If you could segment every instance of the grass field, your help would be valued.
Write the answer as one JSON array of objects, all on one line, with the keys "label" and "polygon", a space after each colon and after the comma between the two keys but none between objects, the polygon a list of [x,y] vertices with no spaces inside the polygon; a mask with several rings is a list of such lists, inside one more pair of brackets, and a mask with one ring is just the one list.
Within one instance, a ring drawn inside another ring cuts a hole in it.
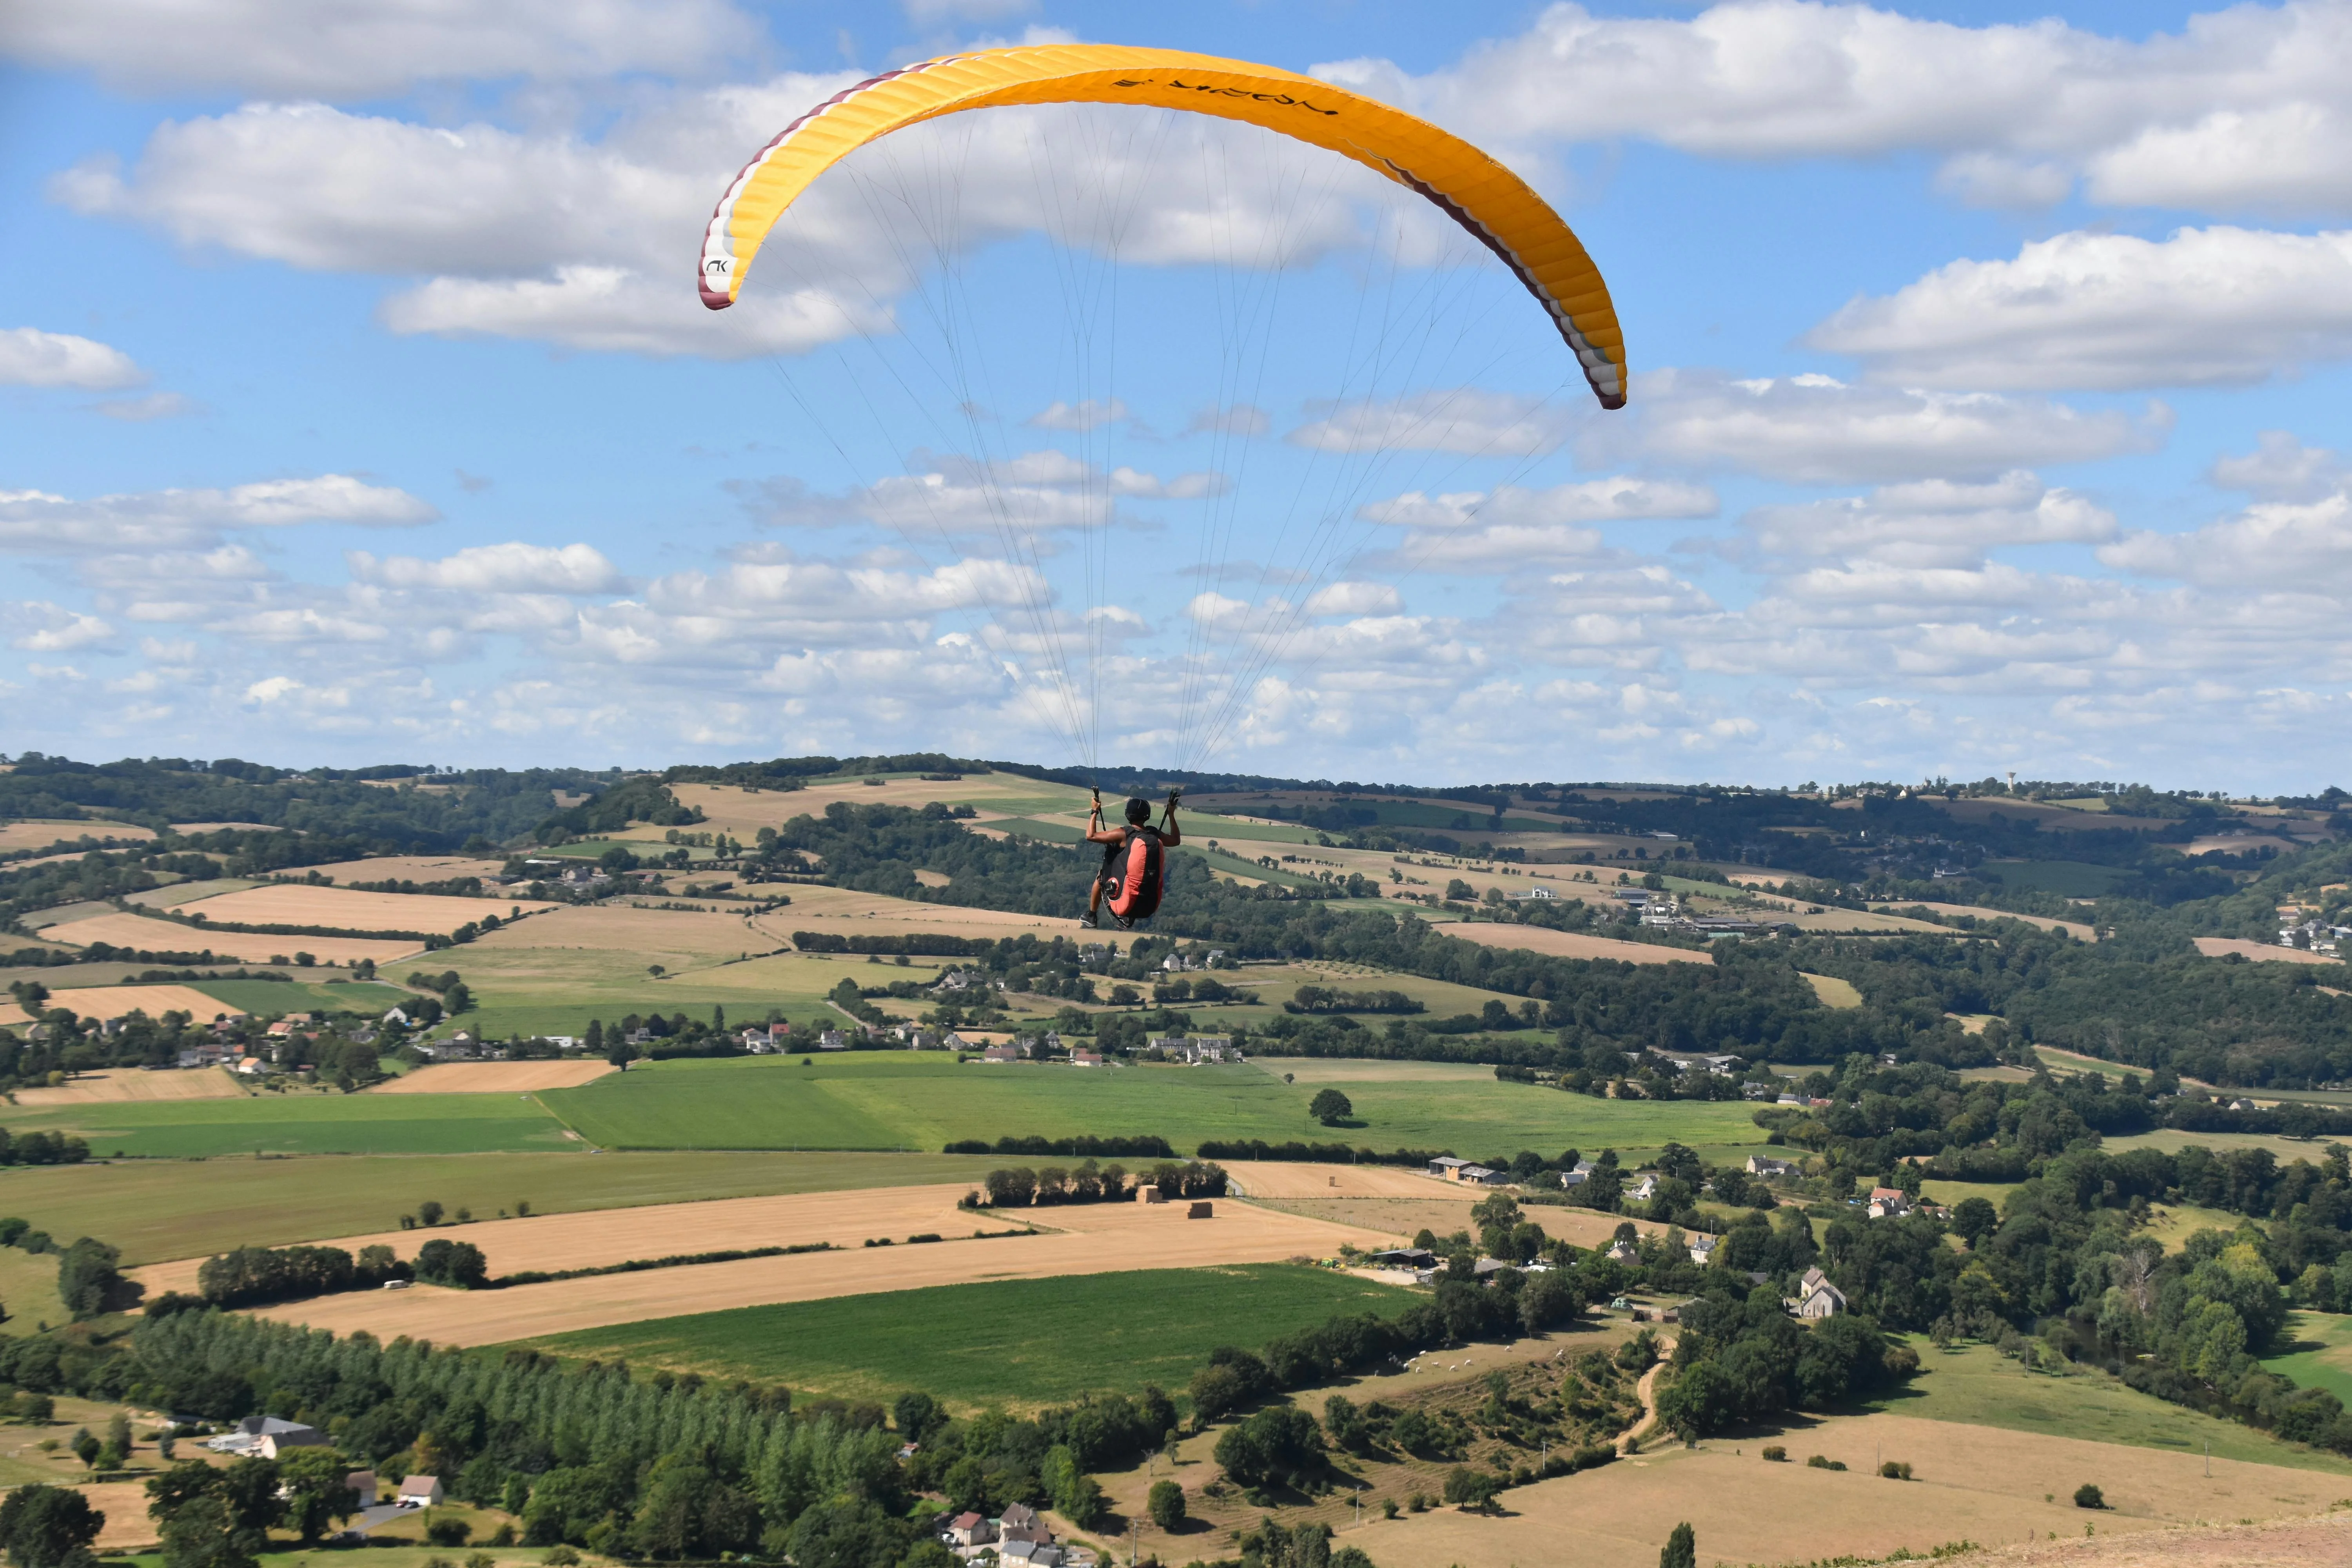
[{"label": "grass field", "polygon": [[130,1156],[177,1159],[256,1153],[449,1153],[582,1148],[535,1100],[509,1096],[388,1097],[301,1093],[243,1098],[67,1106],[16,1111],[8,1118],[12,1132],[47,1129],[75,1133],[89,1142],[93,1157]]},{"label": "grass field", "polygon": [[[58,1259],[55,1255],[34,1255],[10,1247],[0,1248],[0,1302],[8,1316],[0,1326],[0,1334],[19,1336],[38,1332],[44,1324],[53,1326],[68,1321],[71,1315],[61,1300],[57,1287]],[[61,1236],[59,1245],[68,1245],[88,1231],[75,1229]]]},{"label": "grass field", "polygon": [[1176,1393],[1220,1344],[1251,1347],[1341,1312],[1395,1311],[1417,1299],[1414,1293],[1320,1269],[1274,1264],[976,1283],[695,1315],[547,1338],[537,1344],[555,1352],[760,1379],[848,1397],[882,1398],[907,1389],[924,1389],[954,1407],[1039,1406],[1101,1389],[1137,1393],[1149,1382]]},{"label": "grass field", "polygon": [[1841,978],[1806,973],[1802,976],[1823,1005],[1833,1009],[1858,1008],[1864,1004],[1858,989],[1850,982]]},{"label": "grass field", "polygon": [[[427,1198],[487,1217],[524,1202],[542,1215],[767,1194],[878,1188],[975,1179],[1001,1162],[981,1156],[655,1152],[579,1158],[543,1153],[379,1156],[261,1161],[228,1159],[196,1166],[173,1161],[0,1169],[0,1214],[19,1215],[64,1240],[93,1234],[121,1247],[127,1266],[211,1254],[246,1244],[276,1246],[386,1228]],[[15,1314],[17,1300],[0,1274],[0,1302]],[[0,1248],[0,1262],[26,1256]]]},{"label": "grass field", "polygon": [[[546,1091],[540,1101],[592,1142],[609,1148],[939,1148],[955,1139],[1017,1134],[1159,1134],[1187,1152],[1205,1138],[1336,1141],[1377,1148],[1452,1149],[1505,1155],[1525,1149],[1654,1149],[1672,1139],[1693,1144],[1761,1142],[1746,1105],[1605,1100],[1495,1080],[1490,1072],[1446,1082],[1392,1082],[1372,1073],[1292,1084],[1254,1064],[1218,1068],[1112,1068],[1090,1072],[1049,1066],[958,1064],[941,1055],[889,1052],[822,1058],[805,1068],[797,1058],[684,1060],[653,1064],[575,1089]],[[1306,1114],[1315,1089],[1337,1085],[1354,1103],[1354,1125],[1325,1130]]]},{"label": "grass field", "polygon": [[2265,1433],[2204,1415],[2137,1392],[2102,1373],[2081,1370],[2060,1375],[2028,1371],[1986,1346],[1970,1345],[1942,1352],[1916,1336],[1911,1342],[1922,1359],[1922,1374],[1875,1406],[1889,1414],[2202,1456],[2209,1443],[2214,1458],[2331,1472],[2352,1479],[2352,1460],[2275,1439]]},{"label": "grass field", "polygon": [[2286,1335],[2288,1350],[2263,1361],[2264,1369],[2290,1377],[2298,1386],[2324,1388],[2352,1407],[2352,1316],[2300,1310],[2289,1316]]}]

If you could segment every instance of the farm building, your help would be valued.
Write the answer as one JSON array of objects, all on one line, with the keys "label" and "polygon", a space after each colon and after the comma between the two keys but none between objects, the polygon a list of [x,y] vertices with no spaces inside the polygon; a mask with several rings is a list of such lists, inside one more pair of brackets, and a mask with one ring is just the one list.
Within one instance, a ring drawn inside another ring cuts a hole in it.
[{"label": "farm building", "polygon": [[444,1500],[444,1488],[437,1478],[430,1475],[411,1475],[401,1482],[396,1500],[403,1509],[436,1506]]},{"label": "farm building", "polygon": [[1746,1168],[1748,1174],[1764,1177],[1783,1177],[1791,1174],[1795,1169],[1795,1162],[1760,1155],[1750,1155],[1747,1162]]},{"label": "farm building", "polygon": [[328,1441],[326,1435],[308,1425],[267,1415],[245,1416],[230,1432],[210,1438],[205,1447],[219,1453],[275,1459],[280,1453],[300,1447],[324,1446]]},{"label": "farm building", "polygon": [[1910,1196],[1898,1188],[1874,1187],[1869,1195],[1867,1211],[1871,1218],[1902,1217],[1911,1212],[1914,1203]]}]

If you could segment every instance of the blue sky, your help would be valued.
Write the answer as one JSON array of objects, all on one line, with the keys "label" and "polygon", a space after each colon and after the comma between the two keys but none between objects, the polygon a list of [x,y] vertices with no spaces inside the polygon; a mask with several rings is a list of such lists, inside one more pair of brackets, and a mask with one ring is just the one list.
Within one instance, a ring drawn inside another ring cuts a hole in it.
[{"label": "blue sky", "polygon": [[[95,0],[0,21],[0,747],[79,754],[237,754],[272,761],[623,763],[904,749],[1372,778],[1849,779],[2020,773],[2246,791],[2315,789],[2340,776],[2352,492],[2343,446],[2352,322],[2352,5],[1205,5],[1157,8],[993,0],[753,6],[708,0],[351,5]],[[1000,110],[901,133],[829,174],[776,230],[733,311],[703,311],[688,272],[711,204],[740,163],[801,110],[869,73],[946,51],[1071,39],[1187,48],[1301,69],[1417,112],[1510,163],[1576,227],[1608,279],[1630,342],[1632,406],[1599,412],[1530,300],[1433,210],[1334,157],[1200,117],[1107,110]]]}]

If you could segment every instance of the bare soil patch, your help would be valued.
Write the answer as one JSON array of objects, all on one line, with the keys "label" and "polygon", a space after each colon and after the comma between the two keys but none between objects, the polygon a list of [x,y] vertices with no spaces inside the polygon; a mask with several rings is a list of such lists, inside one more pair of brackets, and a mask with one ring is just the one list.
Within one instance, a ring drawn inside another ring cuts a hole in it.
[{"label": "bare soil patch", "polygon": [[1516,948],[1572,959],[1612,959],[1638,963],[1712,963],[1711,954],[1704,951],[1692,951],[1533,926],[1480,921],[1458,921],[1442,926],[1444,934],[1495,947]]},{"label": "bare soil patch", "polygon": [[[958,1215],[965,1239],[916,1246],[902,1245],[744,1260],[467,1293],[421,1287],[400,1292],[355,1292],[264,1310],[263,1315],[345,1332],[362,1328],[387,1337],[404,1333],[443,1343],[482,1344],[695,1312],[995,1279],[1030,1279],[1330,1256],[1342,1241],[1370,1247],[1387,1239],[1376,1234],[1225,1200],[1210,1220],[1189,1220],[1182,1205],[1103,1205],[1030,1211],[1056,1231],[1016,1237],[970,1238],[971,1228],[1004,1229],[1006,1215]],[[706,1230],[672,1221],[663,1253],[725,1244],[705,1241]],[[466,1228],[469,1241],[529,1221]],[[877,1221],[885,1194],[854,1194],[875,1204]],[[944,1222],[919,1227],[955,1235]]]},{"label": "bare soil patch", "polygon": [[232,1098],[244,1092],[225,1070],[215,1067],[186,1069],[114,1069],[77,1075],[61,1086],[17,1089],[16,1102],[27,1107]]},{"label": "bare soil patch", "polygon": [[2342,962],[2336,957],[2242,939],[2204,936],[2192,939],[2197,950],[2205,956],[2218,957],[2235,952],[2255,962],[2283,962],[2342,967]]},{"label": "bare soil patch", "polygon": [[578,1087],[615,1070],[604,1061],[564,1060],[438,1064],[422,1067],[382,1084],[366,1092],[381,1095],[412,1094],[515,1093]]},{"label": "bare soil patch", "polygon": [[278,883],[222,895],[188,907],[188,914],[202,913],[212,921],[254,924],[277,923],[331,926],[352,931],[406,930],[445,934],[492,913],[504,920],[518,906],[528,915],[560,907],[551,904],[499,899],[482,900],[429,895],[361,892],[346,889]]},{"label": "bare soil patch", "polygon": [[[2168,1552],[2167,1526],[2313,1514],[2343,1491],[2341,1476],[2215,1458],[2208,1479],[2201,1457],[1886,1415],[1825,1420],[1777,1436],[1710,1440],[1698,1449],[1668,1449],[1504,1494],[1500,1516],[1486,1518],[1448,1510],[1369,1524],[1347,1536],[1386,1568],[1491,1568],[1550,1559],[1563,1540],[1578,1542],[1577,1561],[1614,1568],[1650,1568],[1677,1521],[1694,1524],[1702,1562],[1769,1563],[1922,1552],[1958,1540],[2051,1552],[2053,1536],[2090,1553],[2146,1552],[2148,1555],[2084,1556],[2085,1564],[2232,1562],[2236,1559]],[[2075,1486],[2098,1484],[2111,1506],[2095,1513],[2072,1505]],[[1913,1464],[1916,1479],[1906,1483],[1875,1475],[1881,1458]],[[1783,1442],[1796,1462],[1771,1465],[1758,1456],[1764,1441]],[[1810,1468],[1801,1460],[1815,1452],[1849,1466],[1845,1472]],[[2247,1561],[2342,1562],[2324,1556]],[[2309,1539],[2342,1542],[2343,1533]]]},{"label": "bare soil patch", "polygon": [[48,940],[83,946],[97,942],[150,952],[211,952],[227,960],[266,963],[277,957],[308,952],[323,963],[354,963],[364,957],[383,964],[422,950],[414,942],[328,936],[289,936],[212,931],[111,911],[54,927],[46,933]]},{"label": "bare soil patch", "polygon": [[2013,1564],[2020,1568],[2339,1568],[2352,1562],[2352,1514],[2338,1511],[2315,1518],[2056,1540],[1962,1555],[1949,1561],[1958,1568]]}]

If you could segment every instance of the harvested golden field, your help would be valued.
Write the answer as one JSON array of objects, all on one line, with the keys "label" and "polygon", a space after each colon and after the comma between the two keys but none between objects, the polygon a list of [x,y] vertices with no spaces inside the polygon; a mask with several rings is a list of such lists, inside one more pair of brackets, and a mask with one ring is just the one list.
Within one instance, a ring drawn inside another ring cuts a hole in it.
[{"label": "harvested golden field", "polygon": [[[92,1508],[104,1514],[104,1522],[95,1541],[95,1548],[100,1552],[120,1552],[155,1545],[160,1539],[159,1526],[147,1511],[151,1501],[142,1481],[89,1484],[78,1489]],[[142,1466],[160,1463],[151,1451],[138,1455]],[[152,1448],[151,1445],[134,1445],[135,1448]]]},{"label": "harvested golden field", "polygon": [[[1004,815],[1030,815],[1051,802],[1083,812],[1087,799],[1086,792],[1013,774],[968,774],[957,781],[926,781],[915,778],[894,778],[877,787],[852,781],[825,783],[793,792],[752,791],[737,786],[687,784],[673,785],[672,792],[681,804],[702,808],[706,818],[693,831],[721,830],[748,840],[761,826],[781,826],[795,816],[821,816],[835,800],[858,805],[884,804],[916,808],[929,802],[970,803],[982,812],[997,811]],[[660,840],[664,829],[644,826],[613,837]]]},{"label": "harvested golden field", "polygon": [[417,1094],[522,1093],[582,1086],[615,1069],[604,1061],[563,1060],[437,1064],[419,1068],[366,1091],[377,1095]]},{"label": "harvested golden field", "polygon": [[734,957],[744,951],[762,951],[784,944],[783,939],[751,928],[741,914],[673,910],[616,904],[611,905],[557,907],[521,924],[507,926],[478,939],[467,951],[561,950],[624,952],[663,963],[673,969],[696,957]]},{"label": "harvested golden field", "polygon": [[365,957],[383,964],[422,950],[415,942],[328,936],[285,936],[204,930],[131,914],[110,912],[55,926],[44,932],[48,940],[83,946],[100,942],[119,947],[154,952],[195,952],[207,950],[228,960],[268,963],[277,957],[309,952],[322,963],[353,963]]},{"label": "harvested golden field", "polygon": [[[317,1241],[355,1253],[365,1246],[383,1244],[405,1256],[435,1234],[466,1240],[484,1251],[492,1275],[593,1267],[677,1254],[818,1243],[860,1248],[868,1238],[903,1242],[908,1235],[967,1233],[980,1225],[999,1230],[1013,1221],[957,1210],[956,1202],[971,1189],[966,1183],[778,1194],[545,1215],[440,1227],[433,1232],[393,1230]],[[152,1294],[166,1289],[193,1290],[200,1259],[192,1258],[142,1268],[138,1274]]]},{"label": "harvested golden field", "polygon": [[1406,1197],[1430,1198],[1472,1205],[1488,1194],[1483,1190],[1433,1178],[1412,1167],[1271,1162],[1239,1162],[1227,1166],[1231,1183],[1252,1199]]},{"label": "harvested golden field", "polygon": [[[1947,916],[1969,915],[1980,920],[2014,920],[2051,931],[2063,931],[2075,939],[2087,942],[2096,940],[2096,930],[2089,923],[2013,912],[1983,907],[1922,901],[1916,905]],[[1906,908],[1915,907],[1907,902],[1895,907]]]},{"label": "harvested golden field", "polygon": [[2216,957],[2235,953],[2255,962],[2282,962],[2325,965],[2333,968],[2343,968],[2342,960],[2333,956],[2242,939],[2201,936],[2191,939],[2198,951],[2206,956]]},{"label": "harvested golden field", "polygon": [[[967,1238],[931,1245],[803,1254],[522,1286],[488,1294],[419,1287],[402,1292],[355,1292],[262,1310],[262,1315],[344,1332],[364,1329],[386,1337],[404,1334],[452,1344],[485,1344],[702,1311],[998,1279],[1032,1279],[1330,1256],[1343,1240],[1362,1247],[1386,1245],[1389,1237],[1220,1199],[1210,1220],[1188,1220],[1183,1205],[1105,1205],[1033,1211],[1057,1229],[1034,1236],[972,1239],[970,1228],[1003,1229],[1004,1216],[961,1215]],[[877,1220],[892,1201],[886,1194],[866,1193]],[[670,1251],[697,1245],[672,1227]],[[923,1227],[954,1235],[941,1224]]]},{"label": "harvested golden field", "polygon": [[96,839],[146,840],[155,837],[153,829],[131,824],[103,820],[56,820],[23,819],[0,823],[0,852],[43,848],[60,843],[72,843],[86,836]]},{"label": "harvested golden field", "polygon": [[[220,1016],[243,1016],[244,1010],[226,1005],[190,986],[173,984],[68,988],[53,991],[47,1006],[67,1008],[81,1017],[105,1019],[118,1017],[135,1010],[144,1011],[151,1018],[160,1019],[166,1011],[184,1010],[198,1022],[208,1023]],[[16,1004],[0,1004],[0,1023],[26,1023],[31,1021]]]},{"label": "harvested golden field", "polygon": [[181,1070],[112,1069],[77,1075],[61,1086],[21,1089],[16,1092],[16,1102],[27,1107],[233,1098],[245,1092],[224,1068],[206,1068]]},{"label": "harvested golden field", "polygon": [[1074,933],[1078,928],[1076,909],[1066,919],[943,904],[930,904],[845,889],[798,885],[791,890],[791,907],[752,918],[751,925],[771,934],[781,946],[794,930],[806,930],[845,935],[877,935],[932,931],[1004,938],[1030,931],[1045,935]]},{"label": "harvested golden field", "polygon": [[1824,1005],[1833,1009],[1857,1008],[1863,1005],[1863,998],[1857,988],[1850,982],[1842,978],[1801,972],[1801,976]]},{"label": "harvested golden field", "polygon": [[[2150,1556],[2085,1556],[2086,1564],[2228,1562],[2233,1559],[2161,1554],[2166,1526],[2317,1513],[2346,1491],[2345,1479],[2330,1473],[2213,1458],[2208,1479],[2202,1457],[1887,1415],[1825,1419],[1780,1436],[1795,1463],[1768,1464],[1757,1453],[1764,1439],[1711,1439],[1696,1449],[1667,1449],[1503,1494],[1501,1515],[1488,1519],[1447,1509],[1366,1525],[1345,1535],[1385,1568],[1499,1568],[1555,1558],[1563,1541],[1577,1542],[1576,1561],[1606,1568],[1651,1568],[1677,1521],[1693,1524],[1701,1563],[1771,1563],[1923,1552],[1958,1540],[1993,1548],[2035,1541],[2037,1563],[2053,1536],[2091,1552],[2102,1537],[2149,1542]],[[2110,1507],[2095,1513],[2071,1504],[2075,1486],[2100,1485]],[[1916,1479],[1900,1483],[1875,1475],[1881,1458],[1912,1464]],[[1849,1466],[1843,1472],[1807,1468],[1802,1458],[1816,1452]],[[2342,1533],[2311,1538],[2341,1543]]]},{"label": "harvested golden field", "polygon": [[1636,963],[1712,963],[1712,955],[1705,950],[1693,951],[1534,926],[1478,921],[1456,921],[1441,926],[1444,934],[1496,947],[1516,948],[1570,959],[1612,959]]},{"label": "harvested golden field", "polygon": [[341,884],[400,879],[423,883],[471,876],[488,879],[503,871],[503,860],[465,856],[415,855],[374,857],[308,868]]},{"label": "harvested golden field", "polygon": [[204,915],[214,921],[256,924],[324,925],[350,931],[401,930],[446,934],[492,913],[504,921],[518,907],[526,914],[539,913],[560,906],[520,900],[361,892],[346,889],[281,883],[226,894],[185,907],[185,913]]}]

